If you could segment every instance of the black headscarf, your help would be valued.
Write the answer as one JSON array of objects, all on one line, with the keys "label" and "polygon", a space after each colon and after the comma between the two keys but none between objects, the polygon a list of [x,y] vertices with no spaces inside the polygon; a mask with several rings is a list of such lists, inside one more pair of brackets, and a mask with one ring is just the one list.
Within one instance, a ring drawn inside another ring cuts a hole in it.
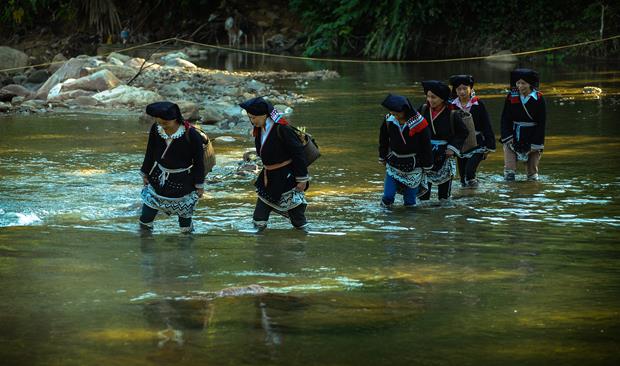
[{"label": "black headscarf", "polygon": [[384,107],[390,111],[399,112],[405,112],[409,115],[414,109],[410,101],[406,97],[399,95],[392,94],[388,94],[381,104]]},{"label": "black headscarf", "polygon": [[429,90],[440,98],[445,102],[448,103],[450,96],[450,88],[444,83],[440,81],[436,80],[427,80],[422,82],[423,88],[426,95]]},{"label": "black headscarf", "polygon": [[449,83],[452,87],[452,91],[451,95],[453,98],[457,96],[456,89],[461,85],[466,85],[473,89],[474,84],[474,80],[473,76],[465,74],[460,74],[462,75],[452,75],[449,79]]},{"label": "black headscarf", "polygon": [[239,106],[245,110],[250,114],[255,115],[270,115],[274,108],[272,104],[266,101],[261,97],[256,97],[242,102]]},{"label": "black headscarf", "polygon": [[184,120],[179,107],[177,104],[167,101],[158,102],[152,103],[146,106],[146,114],[147,114],[153,117],[157,117],[166,120],[177,120],[178,124],[183,124]]},{"label": "black headscarf", "polygon": [[539,73],[531,69],[524,68],[520,68],[512,71],[510,75],[510,83],[511,87],[516,87],[516,82],[521,79],[522,79],[532,86],[532,88],[539,88]]}]

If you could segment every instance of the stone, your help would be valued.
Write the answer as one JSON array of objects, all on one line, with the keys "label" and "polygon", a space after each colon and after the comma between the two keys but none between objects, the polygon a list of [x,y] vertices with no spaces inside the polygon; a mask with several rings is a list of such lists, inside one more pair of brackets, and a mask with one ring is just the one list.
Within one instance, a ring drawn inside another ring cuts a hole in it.
[{"label": "stone", "polygon": [[36,98],[41,99],[46,99],[51,89],[56,85],[72,78],[77,79],[88,74],[86,68],[91,67],[96,67],[97,62],[93,58],[83,57],[77,57],[71,59],[64,64],[39,88],[36,94]]},{"label": "stone", "polygon": [[186,53],[179,51],[175,52],[169,53],[161,57],[161,59],[164,63],[168,64],[169,61],[177,59],[189,60],[190,58]]},{"label": "stone", "polygon": [[245,84],[246,89],[247,89],[252,92],[258,93],[262,93],[268,89],[267,85],[261,82],[252,79]]},{"label": "stone", "polygon": [[30,74],[27,78],[27,82],[35,84],[39,83],[43,83],[48,79],[50,75],[47,70],[36,70]]},{"label": "stone", "polygon": [[164,99],[157,93],[140,88],[124,85],[117,86],[118,87],[95,94],[93,97],[103,104],[113,105],[114,104],[121,104],[132,105],[138,107],[145,107],[149,104],[155,102],[160,101]]},{"label": "stone", "polygon": [[90,97],[96,93],[92,91],[79,90],[60,91],[56,93],[49,95],[47,100],[51,102],[57,102],[75,99],[76,98],[87,96]]},{"label": "stone", "polygon": [[116,87],[121,84],[121,81],[113,74],[108,70],[100,70],[90,75],[74,80],[68,80],[62,83],[62,91],[75,90],[89,90],[98,92],[115,88]]},{"label": "stone", "polygon": [[0,102],[0,112],[5,112],[11,109],[12,106],[11,103],[7,102]]},{"label": "stone", "polygon": [[11,100],[13,97],[18,96],[28,98],[32,97],[33,93],[22,85],[15,84],[11,84],[4,87],[0,89],[0,100],[6,101],[7,100]]},{"label": "stone", "polygon": [[582,92],[585,94],[591,94],[598,95],[603,93],[603,91],[601,88],[593,86],[584,86]]},{"label": "stone", "polygon": [[92,73],[97,72],[103,70],[108,70],[114,74],[117,78],[126,80],[128,81],[136,75],[137,71],[133,68],[122,65],[117,65],[106,64],[93,68],[88,68],[88,71]]},{"label": "stone", "polygon": [[115,59],[120,61],[124,63],[131,59],[133,57],[119,53],[115,52],[111,52],[106,58],[109,63],[110,61],[110,59]]},{"label": "stone", "polygon": [[189,61],[185,60],[181,58],[173,58],[175,59],[170,59],[166,61],[166,66],[179,67],[181,67],[187,69],[197,69],[198,67],[194,64]]},{"label": "stone", "polygon": [[57,70],[61,68],[63,64],[67,61],[67,58],[61,53],[59,53],[54,56],[52,60],[52,64],[47,69],[50,74],[54,74]]},{"label": "stone", "polygon": [[124,62],[116,58],[112,57],[108,57],[107,62],[107,64],[117,66],[124,66]]},{"label": "stone", "polygon": [[184,118],[191,121],[195,121],[200,119],[199,107],[198,104],[190,101],[186,101],[180,100],[182,101],[176,101],[176,103],[179,107]]},{"label": "stone", "polygon": [[85,106],[95,106],[99,104],[99,101],[91,96],[80,96],[76,98],[75,98],[73,102],[78,105]]},{"label": "stone", "polygon": [[24,102],[26,98],[22,96],[16,96],[12,98],[11,102],[13,105],[20,104]]},{"label": "stone", "polygon": [[[5,46],[0,46],[0,69],[19,68],[23,67],[28,66],[29,62],[28,56],[22,51]],[[11,73],[19,72],[21,70],[16,70]]]},{"label": "stone", "polygon": [[182,91],[178,88],[172,85],[164,85],[163,87],[159,89],[159,94],[163,96],[170,97],[179,98],[184,96],[185,95],[183,91]]}]

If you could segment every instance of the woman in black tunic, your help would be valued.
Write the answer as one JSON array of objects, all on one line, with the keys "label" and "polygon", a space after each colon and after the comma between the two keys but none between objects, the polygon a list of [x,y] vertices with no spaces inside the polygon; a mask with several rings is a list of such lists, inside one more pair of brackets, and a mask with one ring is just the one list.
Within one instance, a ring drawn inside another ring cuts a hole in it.
[{"label": "woman in black tunic", "polygon": [[396,192],[400,190],[403,195],[404,206],[411,207],[416,205],[416,197],[420,189],[426,191],[424,170],[432,168],[432,156],[430,138],[430,129],[427,121],[413,107],[408,99],[404,96],[389,94],[381,104],[390,112],[385,117],[380,127],[379,144],[379,162],[387,167],[384,184],[384,191],[381,203],[382,207],[391,207],[394,201]]},{"label": "woman in black tunic", "polygon": [[203,140],[199,133],[184,120],[177,104],[169,102],[157,102],[146,106],[146,113],[155,118],[156,122],[151,127],[148,140],[147,148],[140,172],[145,186],[141,195],[143,202],[140,224],[142,229],[152,229],[155,217],[160,210],[169,215],[178,215],[179,224],[182,232],[188,233],[193,230],[192,219],[193,211],[198,200],[204,194],[204,180],[205,176]]},{"label": "woman in black tunic", "polygon": [[253,132],[257,154],[263,162],[263,168],[256,181],[255,185],[258,196],[253,217],[254,226],[259,230],[265,230],[271,211],[276,210],[277,213],[289,218],[293,226],[298,229],[306,228],[307,223],[305,212],[307,205],[304,192],[308,189],[309,179],[306,161],[302,144],[296,133],[288,124],[285,118],[269,103],[261,97],[257,97],[244,102],[239,105],[246,111],[253,126]]},{"label": "woman in black tunic", "polygon": [[449,104],[450,90],[448,86],[440,81],[434,80],[422,81],[422,85],[428,102],[420,106],[420,113],[429,122],[431,129],[431,141],[433,156],[433,168],[427,171],[428,191],[419,199],[427,201],[430,197],[432,184],[438,185],[438,198],[445,201],[451,197],[451,184],[456,171],[456,163],[454,158],[459,154],[468,131],[461,118],[456,112],[451,110]]},{"label": "woman in black tunic", "polygon": [[449,80],[452,87],[452,108],[461,110],[471,114],[474,123],[476,136],[477,146],[468,151],[463,151],[460,157],[457,158],[460,178],[463,187],[467,187],[474,188],[478,186],[478,181],[476,177],[476,172],[479,165],[485,159],[489,152],[494,152],[496,148],[495,137],[490,121],[489,115],[483,102],[476,96],[473,90],[474,84],[474,78],[470,75],[452,75]]},{"label": "woman in black tunic", "polygon": [[514,181],[515,177],[517,161],[525,161],[527,168],[527,180],[538,181],[538,166],[544,147],[546,120],[546,105],[542,94],[538,91],[539,83],[539,76],[536,71],[529,69],[516,69],[511,72],[511,90],[506,98],[502,114],[501,125],[501,137],[500,141],[503,145],[504,155],[504,175],[506,181]]}]

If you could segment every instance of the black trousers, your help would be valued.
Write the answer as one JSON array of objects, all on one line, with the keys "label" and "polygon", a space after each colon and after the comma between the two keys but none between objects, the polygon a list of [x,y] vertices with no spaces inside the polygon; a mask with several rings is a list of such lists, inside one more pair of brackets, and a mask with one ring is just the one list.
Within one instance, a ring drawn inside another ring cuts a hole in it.
[{"label": "black trousers", "polygon": [[[253,220],[257,226],[264,225],[265,227],[270,215],[274,208],[268,205],[258,198],[256,204],[253,216]],[[307,221],[305,216],[306,204],[302,204],[288,211],[287,213],[291,223],[295,228],[300,228],[307,224]]]},{"label": "black trousers", "polygon": [[[451,195],[451,189],[452,179],[450,179],[450,180],[444,183],[438,185],[438,198],[441,199],[448,199]],[[428,182],[428,190],[424,195],[420,196],[420,200],[428,200],[430,199],[432,184]]]},{"label": "black trousers", "polygon": [[481,161],[484,160],[484,155],[481,153],[476,153],[470,158],[457,158],[458,167],[460,178],[461,183],[465,184],[467,182],[472,180],[476,178],[476,172]]},{"label": "black trousers", "polygon": [[[144,224],[149,224],[153,222],[155,218],[159,211],[145,204],[143,204],[142,208],[142,212],[139,220]],[[187,227],[191,226],[192,218],[185,218],[178,216],[179,227]]]}]

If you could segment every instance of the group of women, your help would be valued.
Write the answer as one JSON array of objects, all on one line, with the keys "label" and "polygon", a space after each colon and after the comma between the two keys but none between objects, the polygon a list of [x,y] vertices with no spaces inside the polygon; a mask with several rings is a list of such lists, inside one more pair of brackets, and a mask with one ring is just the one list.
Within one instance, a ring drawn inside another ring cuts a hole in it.
[{"label": "group of women", "polygon": [[[403,194],[404,206],[415,206],[418,198],[425,201],[430,198],[432,185],[437,185],[439,200],[450,199],[453,178],[459,169],[461,186],[475,188],[478,184],[476,171],[481,161],[496,148],[495,137],[485,105],[474,93],[474,78],[470,75],[456,75],[449,78],[450,87],[441,81],[429,80],[422,82],[426,102],[416,109],[405,96],[389,94],[381,104],[389,111],[379,129],[379,160],[386,168],[384,188],[381,205],[388,208],[394,203],[396,193]],[[160,211],[170,215],[177,215],[182,232],[191,232],[194,207],[204,192],[205,167],[203,161],[203,142],[199,133],[183,119],[178,106],[170,102],[159,102],[148,105],[145,112],[156,119],[150,130],[145,157],[140,171],[143,178],[141,227],[147,230],[152,229],[155,217]],[[254,225],[258,231],[265,229],[271,212],[287,217],[295,228],[302,229],[307,226],[305,192],[310,184],[303,144],[284,116],[260,96],[239,104],[247,113],[252,125],[256,151],[263,163],[263,168],[254,184],[258,195],[253,216]],[[538,165],[544,146],[545,120],[546,116],[544,99],[538,90],[539,78],[535,71],[528,69],[516,69],[511,72],[511,89],[506,98],[501,118],[501,141],[504,152],[504,176],[507,181],[514,180],[517,161],[526,161],[528,180],[538,180]]]}]

